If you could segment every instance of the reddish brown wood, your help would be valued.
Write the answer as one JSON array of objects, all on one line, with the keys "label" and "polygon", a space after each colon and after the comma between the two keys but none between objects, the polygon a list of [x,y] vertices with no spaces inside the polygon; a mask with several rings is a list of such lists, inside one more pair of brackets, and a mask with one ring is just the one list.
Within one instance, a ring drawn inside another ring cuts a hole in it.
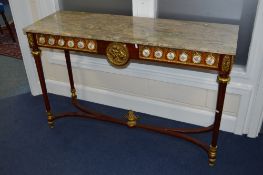
[{"label": "reddish brown wood", "polygon": [[[45,80],[43,69],[41,58],[41,54],[33,54],[33,55],[35,62],[37,70],[40,83],[42,92],[42,94],[44,101],[46,109],[47,112],[51,112],[51,109],[48,96],[47,94],[47,90]],[[32,49],[32,52],[39,52],[41,53],[41,51],[38,47],[34,36],[34,45]]]},{"label": "reddish brown wood", "polygon": [[110,116],[104,116],[103,114],[99,115],[99,116],[87,113],[79,112],[66,112],[64,113],[58,114],[54,116],[54,118],[55,120],[63,118],[72,117],[74,118],[77,117],[89,119],[93,119],[98,120],[110,122],[119,124],[126,125],[126,122],[116,118],[114,118]]},{"label": "reddish brown wood", "polygon": [[73,100],[73,105],[78,109],[84,113],[91,114],[95,116],[102,117],[111,117],[111,116],[99,113],[86,107],[83,107],[83,106],[79,104],[77,100],[75,100],[74,102]]},{"label": "reddish brown wood", "polygon": [[70,56],[70,51],[68,50],[64,50],[66,61],[68,73],[70,83],[71,89],[71,90],[75,89],[73,76],[71,63]]},{"label": "reddish brown wood", "polygon": [[46,107],[46,111],[51,111],[51,109],[48,97],[47,92],[45,81],[42,65],[41,58],[37,56],[35,56],[35,62],[37,69],[38,74],[41,87],[44,100],[45,105]]},{"label": "reddish brown wood", "polygon": [[[165,131],[169,132],[173,132],[189,134],[196,134],[200,133],[211,132],[213,130],[214,126],[212,124],[211,126],[200,128],[164,128]],[[87,108],[88,107],[83,107],[82,105],[77,102],[79,101],[74,101],[73,104],[75,107],[84,113],[91,114],[95,116],[104,117],[111,117],[111,116],[103,114],[97,112]]]},{"label": "reddish brown wood", "polygon": [[188,141],[200,147],[205,151],[208,153],[209,149],[209,146],[205,143],[201,142],[201,141],[182,133],[178,132],[171,131],[167,131],[165,128],[161,128],[153,126],[138,124],[136,126],[137,128],[141,128],[153,131],[172,136],[183,139],[184,140]]},{"label": "reddish brown wood", "polygon": [[[212,131],[214,127],[212,126],[214,125],[212,125],[208,127],[198,128],[191,128],[193,129],[185,128],[164,128],[164,131],[171,132],[183,133],[188,134],[195,134],[208,132]],[[108,117],[110,118],[111,116],[103,114],[97,112],[87,108],[88,107],[84,107],[77,102],[79,101],[74,101],[73,103],[76,108],[85,113],[95,115],[93,116],[104,117]]]},{"label": "reddish brown wood", "polygon": [[[223,107],[225,98],[227,83],[223,83],[219,81],[218,88],[217,102],[215,116],[214,123],[214,127],[212,136],[212,140],[211,144],[214,148],[215,147],[217,146],[217,142],[218,138],[220,125],[222,116]],[[229,75],[220,75],[221,77],[225,77]]]},{"label": "reddish brown wood", "polygon": [[211,126],[199,128],[182,128],[170,129],[166,129],[167,131],[174,132],[184,133],[191,134],[195,134],[208,132],[213,131],[214,127],[214,125],[211,125]]},{"label": "reddish brown wood", "polygon": [[[200,147],[206,152],[208,153],[209,148],[208,145],[192,137],[186,135],[179,132],[169,131],[168,130],[164,128],[160,128],[155,126],[146,125],[142,124],[137,124],[135,127],[144,129],[149,130],[163,134],[164,134],[176,137],[190,142]],[[54,118],[55,120],[68,117],[77,117],[86,118],[104,121],[108,122],[115,123],[127,126],[127,122],[120,119],[114,118],[113,117],[102,114],[96,115],[90,113],[76,112],[65,112],[67,113],[62,113],[54,116]]]}]

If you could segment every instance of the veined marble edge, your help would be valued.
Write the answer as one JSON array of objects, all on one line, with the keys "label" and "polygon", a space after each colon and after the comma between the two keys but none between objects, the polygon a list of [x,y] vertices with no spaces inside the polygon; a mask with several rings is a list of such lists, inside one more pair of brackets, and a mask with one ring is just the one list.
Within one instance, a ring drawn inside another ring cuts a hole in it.
[{"label": "veined marble edge", "polygon": [[[54,33],[50,32],[42,31],[41,32],[41,34],[54,35],[62,36],[67,37],[72,37],[89,39],[105,41],[118,42],[126,43],[131,44],[136,44],[148,46],[159,47],[169,48],[174,49],[187,50],[202,52],[207,52],[221,54],[232,55],[236,56],[236,50],[232,52],[216,51],[216,49],[212,49],[215,51],[211,51],[210,49],[196,49],[188,47],[187,49],[186,48],[177,46],[178,47],[173,47],[168,44],[153,44],[136,40],[138,41],[134,41],[131,39],[127,39],[127,41],[123,40],[122,41],[116,40],[112,38],[101,37],[101,38],[90,36],[90,37],[79,35],[70,35],[53,32]],[[179,21],[188,23],[199,24],[208,24],[226,26],[230,26],[234,28],[235,28],[237,35],[239,31],[239,26],[237,25],[228,24],[212,23],[205,22],[191,21],[178,20],[168,19],[155,19],[144,17],[137,17],[120,15],[110,14],[100,14],[88,12],[76,12],[79,14],[83,13],[84,14],[88,14],[107,15],[114,16],[129,17],[145,19],[150,20],[171,21]],[[53,16],[53,15],[65,13],[77,13],[74,11],[57,11],[45,17],[40,20],[35,22],[32,24],[24,28],[23,31],[25,33],[40,33],[34,29],[29,29],[35,26],[34,25],[44,20]],[[235,46],[230,46],[237,48],[238,35],[236,38]],[[235,50],[233,49],[228,49],[231,50]]]},{"label": "veined marble edge", "polygon": [[120,15],[104,13],[94,13],[90,12],[72,11],[65,11],[61,10],[56,12],[55,12],[39,20],[28,26],[23,29],[24,31],[31,27],[32,26],[34,26],[34,24],[40,21],[45,20],[45,19],[57,14],[68,13],[77,13],[90,14],[103,15],[116,16],[125,17],[129,17],[141,19],[153,20],[153,21],[157,20],[158,21],[177,21],[189,23],[198,24],[204,24],[218,25],[223,26],[223,25],[227,26],[231,26],[237,29],[237,33],[239,29],[239,25],[229,24],[220,23],[210,22],[194,21],[188,20],[174,19],[156,18],[141,17],[135,16]]},{"label": "veined marble edge", "polygon": [[58,13],[59,12],[60,12],[62,11],[58,11],[56,12],[55,12],[41,19],[34,22],[30,25],[27,26],[23,28],[23,32],[24,34],[29,33],[38,33],[36,32],[35,32],[29,29],[32,27],[37,23],[41,21],[46,19],[47,18],[52,16]]}]

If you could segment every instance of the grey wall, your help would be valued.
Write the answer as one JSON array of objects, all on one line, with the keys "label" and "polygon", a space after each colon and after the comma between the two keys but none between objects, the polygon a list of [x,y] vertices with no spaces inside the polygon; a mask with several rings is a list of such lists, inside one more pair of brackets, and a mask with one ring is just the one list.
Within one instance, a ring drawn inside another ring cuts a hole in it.
[{"label": "grey wall", "polygon": [[237,24],[241,17],[242,12],[243,2],[245,0],[159,0],[158,8],[159,12],[159,17],[162,18],[169,18],[189,20],[203,21],[207,21],[227,23],[233,23]]},{"label": "grey wall", "polygon": [[100,13],[107,13],[114,14],[127,15],[132,16],[132,0],[60,0],[60,8],[65,10],[80,11],[84,11]]},{"label": "grey wall", "polygon": [[[234,63],[241,65],[246,65],[253,26],[258,0],[158,0],[158,18],[165,18],[178,19],[189,20],[202,21],[224,23],[232,24],[236,24],[240,25],[240,29],[236,62]],[[91,12],[104,13],[118,14],[127,15],[132,15],[132,0],[60,0],[60,5],[61,9],[68,10],[87,11]]]},{"label": "grey wall", "polygon": [[237,53],[237,57],[235,63],[241,65],[246,65],[247,61],[249,48],[251,40],[251,36],[253,29],[253,27],[258,0],[158,0],[158,6],[159,18],[165,18],[178,19],[200,21],[214,22],[221,23],[236,24],[240,25],[239,37]]}]

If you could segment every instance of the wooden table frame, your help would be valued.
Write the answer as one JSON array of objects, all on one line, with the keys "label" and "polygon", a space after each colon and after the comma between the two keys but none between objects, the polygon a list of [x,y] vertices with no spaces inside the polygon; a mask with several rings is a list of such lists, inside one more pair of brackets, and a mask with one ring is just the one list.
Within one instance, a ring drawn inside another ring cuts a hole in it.
[{"label": "wooden table frame", "polygon": [[[131,128],[137,127],[180,138],[195,144],[203,149],[207,153],[210,167],[211,166],[215,165],[216,160],[218,136],[226,91],[227,84],[230,80],[230,73],[234,59],[234,55],[229,55],[213,53],[198,52],[176,49],[153,47],[155,46],[144,46],[135,44],[123,43],[118,43],[109,41],[91,40],[92,41],[95,45],[94,50],[90,50],[86,48],[80,48],[76,45],[72,46],[64,45],[62,46],[58,44],[59,38],[64,38],[64,42],[72,41],[76,43],[83,40],[85,44],[90,41],[89,39],[83,38],[76,38],[65,36],[54,36],[46,34],[32,33],[27,33],[30,48],[35,61],[43,96],[48,119],[48,124],[52,129],[54,126],[54,121],[66,117],[80,117],[106,121],[123,125],[126,125]],[[76,51],[107,55],[109,62],[116,66],[120,66],[127,63],[128,59],[135,59],[169,63],[179,65],[183,67],[189,67],[198,68],[202,70],[211,70],[218,73],[218,89],[217,102],[214,121],[212,125],[207,127],[201,127],[196,129],[174,128],[164,128],[142,124],[137,123],[137,118],[133,112],[129,111],[128,115],[126,116],[127,120],[122,120],[84,108],[78,103],[76,91],[73,78],[70,56],[70,51]],[[51,108],[48,96],[41,59],[41,51],[39,47],[51,48],[64,50],[68,73],[71,90],[72,103],[80,112],[67,112],[55,115],[51,113]],[[214,66],[208,65],[203,61],[198,64],[196,64],[190,61],[182,62],[180,60],[176,59],[172,61],[164,58],[158,59],[152,54],[160,48],[165,54],[172,50],[176,57],[180,54],[184,52],[188,54],[192,58],[197,54],[201,54],[201,57],[207,57],[210,53],[215,59]],[[189,136],[188,134],[195,134],[204,133],[206,132],[211,132],[212,137],[211,144],[204,143],[199,140]],[[147,48],[151,51],[151,55],[148,57],[142,56],[142,49]],[[119,56],[126,56],[126,60],[123,62],[119,62],[115,58]],[[113,46],[117,53],[115,56],[110,54],[110,50]]]}]

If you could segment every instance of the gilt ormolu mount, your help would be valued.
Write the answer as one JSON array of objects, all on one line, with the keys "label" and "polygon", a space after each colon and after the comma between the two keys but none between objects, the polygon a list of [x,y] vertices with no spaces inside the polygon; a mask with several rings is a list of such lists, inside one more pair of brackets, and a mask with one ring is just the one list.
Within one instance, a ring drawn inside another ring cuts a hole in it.
[{"label": "gilt ormolu mount", "polygon": [[[35,60],[48,118],[48,123],[50,127],[54,127],[54,121],[64,117],[81,117],[95,119],[125,125],[131,128],[141,128],[177,137],[193,143],[200,147],[207,153],[209,161],[209,165],[215,165],[217,148],[217,143],[227,84],[230,80],[230,73],[236,52],[238,31],[238,26],[221,24],[196,22],[146,18],[79,12],[73,12],[61,11],[53,14],[39,21],[24,29],[27,35],[32,54]],[[211,126],[194,129],[174,128],[164,128],[141,124],[133,111],[129,111],[123,120],[114,118],[110,116],[85,108],[78,103],[76,90],[74,84],[70,58],[70,51],[74,51],[85,52],[95,54],[106,55],[110,63],[115,66],[122,66],[127,64],[131,59],[142,60],[146,60],[152,62],[161,62],[179,66],[184,69],[193,68],[198,68],[195,70],[214,72],[218,74],[218,94],[215,115],[215,119]],[[67,112],[60,114],[52,114],[47,92],[41,59],[41,47],[64,50],[71,90],[72,98],[72,103],[80,112]],[[212,138],[211,144],[204,143],[199,140],[189,136],[188,134],[200,134],[198,133],[211,132]]]}]

